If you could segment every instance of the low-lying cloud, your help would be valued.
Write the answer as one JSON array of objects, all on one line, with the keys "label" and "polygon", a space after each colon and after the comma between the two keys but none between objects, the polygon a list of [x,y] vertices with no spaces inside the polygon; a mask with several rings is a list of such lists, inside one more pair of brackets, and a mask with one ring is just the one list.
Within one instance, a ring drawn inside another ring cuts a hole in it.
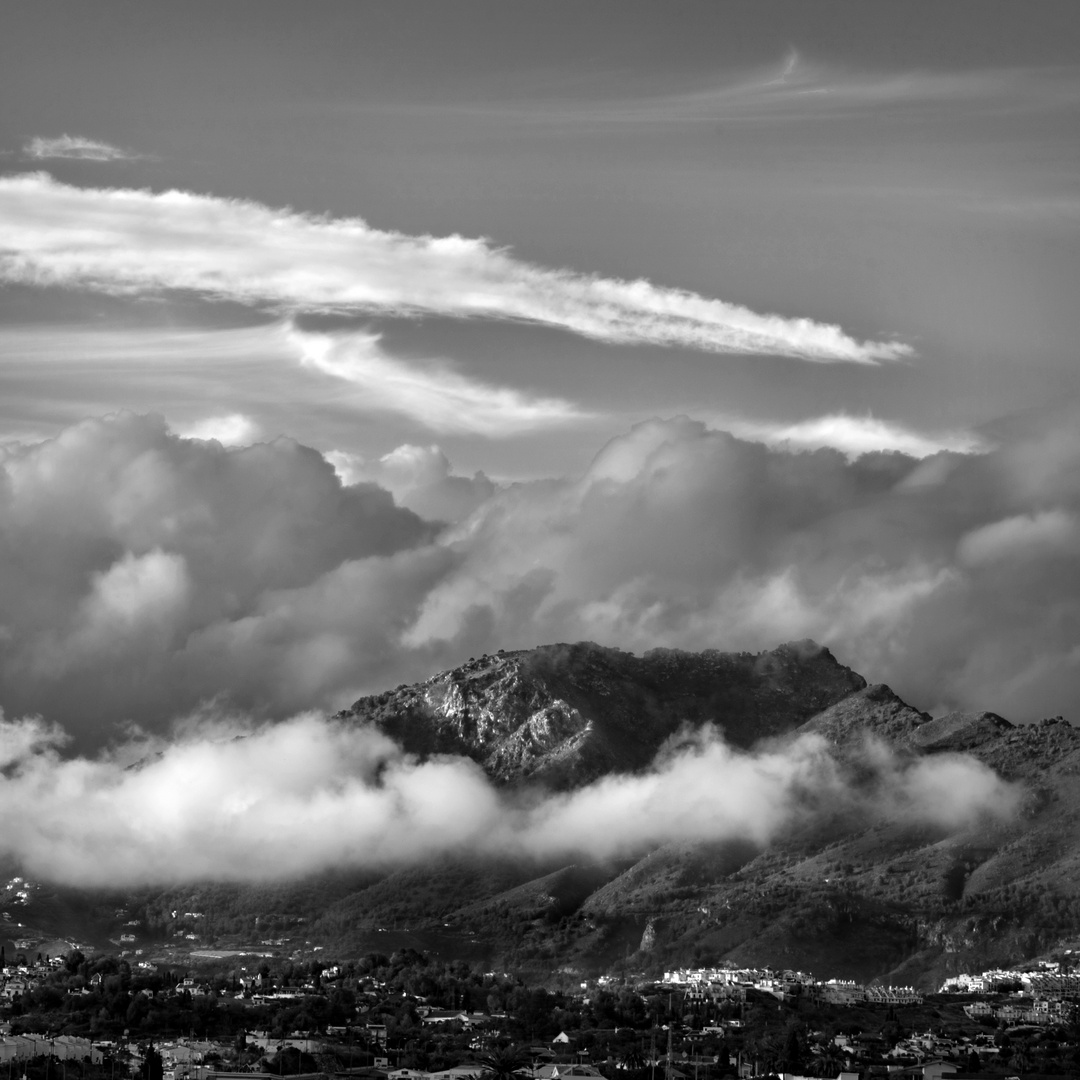
[{"label": "low-lying cloud", "polygon": [[222,723],[201,726],[170,744],[140,741],[94,757],[62,757],[63,733],[36,720],[0,721],[0,816],[21,825],[0,837],[0,855],[14,858],[32,876],[84,885],[125,885],[199,879],[248,880],[291,877],[330,868],[388,867],[414,863],[448,851],[547,858],[585,856],[600,860],[637,854],[668,841],[742,839],[763,845],[795,824],[805,828],[818,815],[857,814],[860,822],[886,820],[956,829],[1014,813],[1021,792],[973,759],[953,755],[902,761],[880,746],[863,756],[857,779],[831,756],[824,741],[812,736],[750,753],[733,749],[707,727],[639,775],[610,776],[572,793],[509,793],[495,789],[472,761],[444,756],[423,762],[404,754],[381,733],[307,714],[277,724],[245,729]]},{"label": "low-lying cloud", "polygon": [[42,286],[79,287],[120,295],[182,289],[217,298],[293,312],[330,311],[398,316],[433,315],[532,322],[610,343],[674,346],[721,353],[768,354],[825,362],[874,363],[910,355],[910,347],[894,342],[857,341],[836,325],[754,312],[747,308],[641,280],[627,281],[533,265],[480,238],[415,236],[375,229],[361,219],[318,217],[247,202],[185,192],[79,188],[38,173],[0,178],[0,279]]}]

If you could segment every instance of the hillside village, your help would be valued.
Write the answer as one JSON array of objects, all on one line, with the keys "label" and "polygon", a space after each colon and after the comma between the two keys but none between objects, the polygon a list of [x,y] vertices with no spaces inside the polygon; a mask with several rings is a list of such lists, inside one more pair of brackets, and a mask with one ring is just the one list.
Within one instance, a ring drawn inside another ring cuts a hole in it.
[{"label": "hillside village", "polygon": [[[419,955],[370,956],[351,962],[207,967],[189,972],[159,971],[149,962],[134,968],[115,957],[72,954],[5,966],[0,977],[0,1064],[32,1080],[49,1080],[52,1063],[61,1064],[64,1080],[138,1077],[142,1080],[214,1080],[236,1074],[364,1076],[369,1080],[455,1080],[492,1072],[494,1059],[513,1048],[519,1074],[549,1080],[565,1076],[679,1080],[773,1075],[941,1077],[1036,1075],[1075,1075],[1080,1068],[1079,980],[1062,962],[951,977],[936,995],[816,977],[804,972],[726,967],[670,970],[658,982],[602,977],[566,994],[523,985],[506,973],[479,972]],[[161,1078],[150,1075],[160,1055]]]}]

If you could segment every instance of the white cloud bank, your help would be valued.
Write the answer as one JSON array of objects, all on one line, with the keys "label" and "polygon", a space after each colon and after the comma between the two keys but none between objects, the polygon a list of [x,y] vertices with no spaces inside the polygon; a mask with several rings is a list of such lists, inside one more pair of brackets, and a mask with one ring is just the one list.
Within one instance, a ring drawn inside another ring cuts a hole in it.
[{"label": "white cloud bank", "polygon": [[105,162],[138,160],[144,156],[119,148],[99,140],[65,134],[57,137],[33,137],[23,148],[24,156],[34,160],[64,159],[71,160]]},{"label": "white cloud bank", "polygon": [[811,737],[751,753],[733,750],[707,728],[674,753],[661,754],[646,774],[609,777],[570,794],[531,793],[525,801],[494,789],[473,762],[445,756],[422,763],[405,755],[380,733],[308,716],[241,732],[221,724],[158,747],[136,767],[126,767],[128,757],[155,749],[143,743],[94,757],[62,758],[62,734],[36,720],[0,721],[0,816],[21,826],[0,834],[0,855],[14,857],[33,877],[106,886],[209,878],[247,880],[309,873],[330,867],[391,866],[419,861],[449,850],[544,857],[585,855],[602,859],[642,852],[665,841],[747,839],[762,845],[797,821],[804,826],[815,814],[857,813],[860,821],[903,820],[954,829],[1014,813],[1020,793],[975,760],[952,755],[903,762],[879,747],[862,759],[857,777],[831,757],[822,739]]},{"label": "white cloud bank", "polygon": [[813,361],[871,363],[909,356],[910,348],[895,342],[856,341],[834,325],[755,312],[682,290],[534,266],[479,238],[414,236],[374,229],[361,219],[318,217],[247,202],[174,191],[78,188],[39,173],[0,178],[0,279],[126,294],[169,289],[193,290],[204,295],[291,311],[335,311],[399,316],[432,315],[518,320],[546,325],[609,343],[677,346],[714,352],[780,355]]}]

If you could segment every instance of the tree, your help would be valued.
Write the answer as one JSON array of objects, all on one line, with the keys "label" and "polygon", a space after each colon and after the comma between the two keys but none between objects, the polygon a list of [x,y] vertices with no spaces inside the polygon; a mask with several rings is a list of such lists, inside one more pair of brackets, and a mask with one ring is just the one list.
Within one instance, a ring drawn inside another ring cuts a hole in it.
[{"label": "tree", "polygon": [[779,1064],[782,1071],[798,1073],[802,1071],[805,1055],[805,1048],[803,1034],[799,1026],[793,1025],[788,1028],[785,1036],[779,1059]]},{"label": "tree", "polygon": [[527,1071],[530,1063],[524,1051],[518,1047],[506,1047],[493,1050],[476,1058],[483,1069],[481,1076],[490,1080],[514,1080]]},{"label": "tree", "polygon": [[145,1055],[141,1071],[142,1080],[163,1080],[163,1065],[162,1056],[151,1043],[148,1047]]},{"label": "tree", "polygon": [[816,1075],[822,1077],[836,1077],[845,1066],[845,1059],[836,1046],[831,1042],[824,1045],[816,1058],[811,1064],[811,1071]]}]

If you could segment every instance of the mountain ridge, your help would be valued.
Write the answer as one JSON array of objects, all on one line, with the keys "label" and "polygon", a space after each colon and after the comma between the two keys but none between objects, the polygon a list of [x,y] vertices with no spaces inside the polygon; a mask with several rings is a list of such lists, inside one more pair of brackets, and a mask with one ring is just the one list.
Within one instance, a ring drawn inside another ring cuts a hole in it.
[{"label": "mountain ridge", "polygon": [[[1045,952],[1080,946],[1080,732],[1059,718],[1018,726],[992,712],[952,712],[936,719],[906,703],[887,686],[868,682],[813,642],[791,642],[760,654],[650,650],[640,656],[583,642],[486,655],[419,683],[359,699],[336,717],[343,726],[373,726],[419,758],[458,753],[476,762],[504,789],[543,786],[568,792],[610,775],[639,775],[657,756],[708,723],[738,750],[812,736],[844,767],[873,739],[901,761],[972,759],[1024,788],[1021,810],[1010,818],[978,820],[961,828],[837,812],[797,821],[769,843],[668,841],[618,861],[457,854],[394,870],[360,869],[269,887],[205,883],[113,893],[34,889],[18,914],[24,937],[35,925],[42,936],[118,939],[122,925],[136,924],[140,944],[159,949],[191,929],[225,948],[270,935],[287,949],[318,946],[346,953],[407,946],[473,958],[548,979],[554,970],[636,972],[720,960],[799,967],[831,976],[910,982],[930,990],[948,974],[1024,960]],[[176,914],[200,911],[197,927]]]}]

